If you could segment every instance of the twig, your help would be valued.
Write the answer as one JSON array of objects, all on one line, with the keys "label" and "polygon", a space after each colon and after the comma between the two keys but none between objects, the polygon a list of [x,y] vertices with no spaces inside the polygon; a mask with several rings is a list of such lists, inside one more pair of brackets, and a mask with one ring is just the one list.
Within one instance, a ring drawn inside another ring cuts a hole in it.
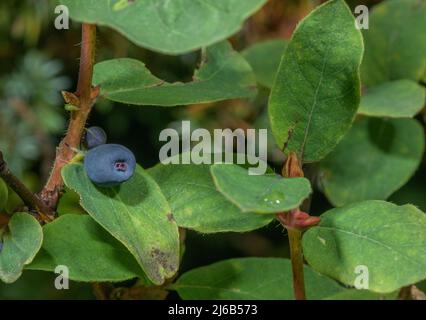
[{"label": "twig", "polygon": [[415,286],[416,285],[412,285],[411,288],[411,294],[412,300],[426,300],[426,294]]},{"label": "twig", "polygon": [[297,300],[306,300],[305,288],[304,279],[304,266],[302,248],[301,242],[302,234],[300,230],[295,229],[287,228],[289,240],[291,260],[293,273],[293,286],[295,298]]},{"label": "twig", "polygon": [[93,65],[94,65],[96,37],[96,25],[83,23],[82,26],[82,37],[79,75],[76,94],[68,93],[63,93],[65,98],[73,97],[74,103],[79,110],[71,111],[71,117],[66,135],[60,143],[57,149],[56,156],[51,174],[46,184],[40,194],[41,197],[46,204],[54,210],[57,206],[61,191],[63,188],[63,181],[61,175],[61,169],[73,158],[75,151],[79,146],[86,122],[92,107],[99,93],[99,88],[92,88]]},{"label": "twig", "polygon": [[412,296],[411,291],[412,291],[412,287],[411,285],[407,285],[409,286],[402,287],[399,292],[398,295],[398,300],[412,300]]},{"label": "twig", "polygon": [[113,289],[113,286],[107,283],[102,283],[96,282],[92,284],[92,291],[94,295],[97,300],[109,300],[110,295]]},{"label": "twig", "polygon": [[23,184],[9,169],[3,157],[3,154],[0,150],[0,176],[5,182],[24,202],[28,207],[36,210],[40,217],[44,221],[49,221],[53,215],[53,211],[42,201]]},{"label": "twig", "polygon": [[[297,208],[290,211],[277,214],[276,218],[288,232],[293,278],[293,285],[294,295],[296,300],[305,300],[306,298],[304,280],[304,265],[302,247],[301,241],[303,229],[314,225],[319,222],[319,217],[313,217]],[[286,160],[283,170],[282,175],[287,178],[300,177],[304,176],[300,161],[295,153],[291,153]]]},{"label": "twig", "polygon": [[304,281],[304,268],[303,255],[301,241],[302,231],[296,228],[290,227],[291,221],[296,220],[294,216],[295,210],[289,211],[291,212],[277,214],[277,219],[281,224],[287,230],[288,234],[289,241],[291,262],[292,266],[293,282],[293,287],[294,295],[296,300],[306,300],[305,288]]},{"label": "twig", "polygon": [[0,212],[0,229],[3,228],[3,227],[8,225],[10,218],[10,216],[8,214]]}]

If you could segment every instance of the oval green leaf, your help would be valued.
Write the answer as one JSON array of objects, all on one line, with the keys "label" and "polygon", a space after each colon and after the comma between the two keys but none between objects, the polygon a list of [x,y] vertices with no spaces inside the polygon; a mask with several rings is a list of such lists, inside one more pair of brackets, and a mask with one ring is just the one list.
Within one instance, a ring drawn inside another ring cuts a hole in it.
[{"label": "oval green leaf", "polygon": [[134,59],[124,58],[104,61],[95,65],[93,84],[101,86],[101,92],[107,99],[127,104],[142,105],[171,106],[213,102],[228,99],[253,97],[256,93],[256,83],[254,75],[250,66],[239,53],[233,50],[230,44],[226,42],[222,42],[207,49],[200,68],[195,72],[192,82],[184,83],[168,83],[152,75],[142,62]]},{"label": "oval green leaf", "polygon": [[[182,299],[187,300],[220,300],[224,299],[239,300],[294,300],[291,264],[290,260],[279,258],[241,258],[221,261],[210,265],[191,270],[183,274],[177,281],[172,288],[176,290]],[[306,293],[308,299],[322,299],[330,295],[337,294],[345,289],[332,280],[317,273],[306,265],[304,271],[305,275]],[[258,276],[261,270],[262,276]]]},{"label": "oval green leaf", "polygon": [[238,31],[242,27],[243,21],[260,8],[267,0],[156,0],[128,1],[124,3],[120,0],[105,1],[89,0],[61,0],[61,3],[68,7],[71,18],[78,21],[108,26],[120,32],[135,44],[152,50],[168,54],[181,54],[207,46],[225,39]]},{"label": "oval green leaf", "polygon": [[381,117],[391,117],[395,118],[408,117],[414,117],[424,106],[426,98],[426,89],[412,80],[398,80],[396,81],[387,82],[371,88],[367,89],[367,93],[362,97],[358,113],[370,116]]},{"label": "oval green leaf", "polygon": [[117,187],[109,188],[96,187],[88,178],[82,164],[71,164],[63,168],[62,173],[65,184],[80,195],[82,207],[90,214],[92,218],[123,244],[133,255],[142,268],[149,279],[155,284],[162,284],[166,279],[171,277],[177,272],[179,261],[179,247],[178,230],[168,203],[157,184],[141,167],[137,166],[134,176],[128,181]]},{"label": "oval green leaf", "polygon": [[248,170],[233,164],[214,164],[210,169],[217,189],[229,200],[240,208],[244,212],[253,212],[261,214],[268,214],[291,210],[299,207],[312,191],[309,180],[302,178],[284,178],[276,174],[256,175],[249,175]]},{"label": "oval green leaf", "polygon": [[281,59],[287,45],[287,42],[283,39],[274,39],[256,43],[249,47],[242,52],[243,57],[249,62],[255,74],[258,83],[267,88],[272,88],[275,77],[278,70]]},{"label": "oval green leaf", "polygon": [[76,281],[93,282],[91,281],[108,282],[113,282],[122,281],[137,277],[145,279],[145,275],[135,259],[126,248],[126,247],[114,238],[98,224],[89,215],[65,214],[43,227],[44,239],[42,248],[34,260],[26,269],[49,271],[54,272],[58,265],[62,265],[67,267],[69,271],[69,279]]},{"label": "oval green leaf", "polygon": [[421,126],[415,119],[391,119],[387,120],[375,118],[364,118],[357,122],[337,147],[320,164],[320,179],[323,190],[330,202],[335,206],[342,206],[353,202],[365,200],[384,200],[406,183],[414,173],[420,164],[424,150],[424,134]]},{"label": "oval green leaf", "polygon": [[244,212],[222,195],[216,188],[210,173],[210,165],[204,164],[195,165],[191,164],[186,165],[174,164],[165,165],[159,164],[148,171],[160,186],[164,194],[171,205],[175,220],[180,227],[188,228],[203,233],[228,232],[228,231],[239,232],[254,230],[262,227],[268,224],[274,219],[274,215],[259,215],[252,212]]},{"label": "oval green leaf", "polygon": [[417,282],[426,278],[426,214],[411,205],[398,206],[387,202],[370,200],[330,210],[321,216],[321,221],[319,225],[308,230],[303,237],[303,249],[306,260],[317,271],[350,286],[354,286],[362,265],[364,277],[368,274],[368,289],[376,292],[385,293],[392,292],[404,286]]},{"label": "oval green leaf", "polygon": [[7,228],[3,234],[1,239],[3,243],[2,248],[0,251],[0,279],[6,283],[11,283],[15,281],[21,276],[23,268],[33,260],[42,245],[43,237],[42,229],[39,223],[34,217],[27,213],[15,213],[10,220]]},{"label": "oval green leaf", "polygon": [[297,152],[305,162],[312,162],[320,160],[330,152],[350,127],[359,104],[360,92],[359,68],[363,52],[363,46],[361,34],[354,26],[354,17],[344,1],[340,0],[331,0],[320,6],[305,18],[299,25],[285,51],[271,94],[269,104],[269,114],[272,131],[280,148],[287,152]]},{"label": "oval green leaf", "polygon": [[369,17],[369,28],[363,31],[365,46],[365,53],[362,65],[362,77],[363,83],[367,86],[374,86],[388,81],[402,79],[410,79],[418,82],[426,72],[426,38],[423,33],[426,29],[426,0],[393,0],[391,1],[385,1],[378,5],[374,6]]}]

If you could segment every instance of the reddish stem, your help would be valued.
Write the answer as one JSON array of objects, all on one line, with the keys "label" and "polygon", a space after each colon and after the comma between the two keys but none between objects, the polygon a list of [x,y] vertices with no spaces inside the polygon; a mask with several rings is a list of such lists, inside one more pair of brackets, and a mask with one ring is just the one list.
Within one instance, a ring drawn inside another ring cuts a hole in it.
[{"label": "reddish stem", "polygon": [[[297,208],[288,212],[277,214],[277,219],[288,232],[290,251],[292,267],[294,296],[296,300],[306,300],[304,280],[304,264],[301,240],[302,234],[302,230],[305,221],[309,221],[310,217],[309,215],[301,211]],[[289,178],[298,177],[303,177],[304,175],[300,162],[296,154],[292,153],[288,157],[283,168],[282,176]]]},{"label": "reddish stem", "polygon": [[295,298],[297,300],[306,300],[305,288],[304,281],[304,266],[302,248],[301,242],[302,232],[296,229],[287,228],[289,240],[292,267],[293,275],[293,286]]},{"label": "reddish stem", "polygon": [[77,90],[75,94],[65,93],[63,97],[72,96],[75,98],[75,103],[79,109],[71,112],[71,117],[66,135],[60,143],[58,147],[52,171],[48,180],[41,193],[41,197],[49,207],[55,209],[59,200],[60,194],[63,188],[63,181],[61,175],[61,169],[72,159],[75,154],[74,150],[79,147],[84,129],[86,123],[92,107],[99,91],[98,88],[92,89],[92,82],[95,53],[96,35],[96,26],[92,24],[84,24],[82,26],[82,36],[80,62],[79,77],[78,79]]}]

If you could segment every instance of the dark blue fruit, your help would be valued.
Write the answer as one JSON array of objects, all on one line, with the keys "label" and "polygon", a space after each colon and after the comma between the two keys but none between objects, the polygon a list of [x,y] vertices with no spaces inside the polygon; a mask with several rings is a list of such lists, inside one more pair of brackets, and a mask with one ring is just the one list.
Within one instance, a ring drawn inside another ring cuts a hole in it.
[{"label": "dark blue fruit", "polygon": [[3,248],[3,244],[0,240],[0,252],[1,252]]},{"label": "dark blue fruit", "polygon": [[86,131],[85,139],[86,145],[88,149],[91,149],[100,145],[105,144],[107,140],[107,136],[105,132],[101,127],[94,126],[89,128]]},{"label": "dark blue fruit", "polygon": [[118,185],[130,179],[134,173],[136,162],[135,157],[129,149],[121,145],[115,144],[102,144],[88,151],[85,156],[84,161],[84,166],[86,173],[91,181],[97,185],[105,187],[110,187]]}]

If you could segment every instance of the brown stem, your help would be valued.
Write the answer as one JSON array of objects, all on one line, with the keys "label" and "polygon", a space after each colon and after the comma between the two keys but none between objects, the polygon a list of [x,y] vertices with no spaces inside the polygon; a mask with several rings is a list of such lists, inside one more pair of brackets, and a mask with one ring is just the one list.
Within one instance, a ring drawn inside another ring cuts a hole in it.
[{"label": "brown stem", "polygon": [[[286,228],[288,232],[293,278],[293,285],[294,295],[296,300],[306,300],[304,280],[304,264],[301,240],[302,233],[300,220],[302,216],[306,223],[310,217],[305,213],[301,212],[298,208],[288,212],[277,214],[277,220]],[[303,177],[304,173],[301,167],[301,164],[296,154],[292,153],[288,157],[283,168],[282,175],[287,178],[298,177]]]},{"label": "brown stem", "polygon": [[295,298],[297,300],[306,300],[304,278],[304,269],[303,256],[301,242],[301,231],[296,229],[287,228],[289,240],[292,267],[293,275],[293,286]]},{"label": "brown stem", "polygon": [[28,207],[34,209],[39,215],[43,221],[49,220],[53,215],[53,211],[21,182],[9,169],[6,162],[4,160],[2,152],[0,150],[0,176],[5,182],[24,202]]},{"label": "brown stem", "polygon": [[411,288],[411,296],[412,300],[426,300],[426,295],[423,291],[419,289],[414,285],[412,285]]},{"label": "brown stem", "polygon": [[107,283],[102,283],[96,282],[92,284],[92,290],[94,295],[97,300],[109,300],[109,297],[113,289],[112,285],[111,285]]},{"label": "brown stem", "polygon": [[10,218],[10,216],[8,214],[4,213],[0,213],[0,229],[3,228],[3,227],[8,225]]},{"label": "brown stem", "polygon": [[59,200],[61,190],[63,189],[63,181],[61,175],[61,170],[73,157],[75,153],[75,149],[79,147],[81,139],[88,116],[99,92],[98,88],[92,89],[92,83],[93,69],[95,54],[96,32],[96,25],[83,23],[82,26],[82,37],[79,75],[76,94],[64,93],[64,97],[70,96],[74,97],[74,102],[79,109],[75,111],[71,111],[71,117],[66,135],[60,143],[58,147],[52,171],[49,178],[40,195],[49,207],[55,209]]},{"label": "brown stem", "polygon": [[296,216],[299,211],[297,209],[291,211],[287,213],[283,213],[277,214],[277,219],[287,231],[289,240],[291,262],[292,266],[293,282],[293,287],[294,295],[296,300],[306,300],[304,280],[304,263],[303,256],[302,247],[301,243],[302,231],[296,228],[290,227],[296,220]]},{"label": "brown stem", "polygon": [[412,293],[411,295],[412,286],[410,285],[408,286],[402,287],[399,292],[398,297],[399,300],[412,300]]}]

